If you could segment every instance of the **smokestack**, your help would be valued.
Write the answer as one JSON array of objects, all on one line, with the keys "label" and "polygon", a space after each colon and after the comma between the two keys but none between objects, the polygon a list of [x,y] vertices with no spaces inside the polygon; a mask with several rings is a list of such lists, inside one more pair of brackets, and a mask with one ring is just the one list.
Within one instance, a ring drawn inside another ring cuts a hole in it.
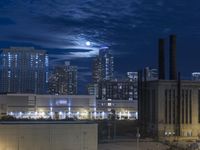
[{"label": "smokestack", "polygon": [[177,78],[176,62],[176,36],[174,35],[170,35],[170,42],[169,40],[170,44],[169,42],[170,46],[169,59],[169,76],[170,80],[176,80]]},{"label": "smokestack", "polygon": [[164,44],[164,39],[159,39],[158,47],[159,51],[158,54],[159,52],[158,57],[158,66],[159,76],[159,80],[164,80],[165,78],[165,59]]}]

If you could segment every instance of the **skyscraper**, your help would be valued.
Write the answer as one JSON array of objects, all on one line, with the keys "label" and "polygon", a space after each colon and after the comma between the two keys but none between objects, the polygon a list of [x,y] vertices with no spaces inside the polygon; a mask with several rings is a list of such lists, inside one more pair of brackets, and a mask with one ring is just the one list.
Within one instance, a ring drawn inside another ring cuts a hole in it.
[{"label": "skyscraper", "polygon": [[98,83],[99,81],[108,80],[112,80],[113,78],[114,66],[113,57],[110,51],[107,47],[104,47],[99,50],[99,54],[93,61],[93,81],[94,83]]},{"label": "skyscraper", "polygon": [[200,81],[200,72],[193,72],[192,75],[192,80]]},{"label": "skyscraper", "polygon": [[65,65],[63,66],[56,66],[54,70],[53,69],[53,74],[50,76],[49,81],[49,93],[52,94],[69,95],[76,95],[77,93],[77,68],[76,66],[72,66],[71,67],[70,62],[65,62]]},{"label": "skyscraper", "polygon": [[32,47],[9,47],[11,48],[2,49],[1,51],[0,58],[1,56],[0,63],[1,66],[0,71],[0,92],[3,93],[34,93],[43,94],[47,92],[48,72],[48,56],[45,50],[36,50]]},{"label": "skyscraper", "polygon": [[105,80],[109,80],[113,79],[114,66],[113,57],[110,50],[106,47],[102,48],[99,51],[99,57],[101,64],[102,79]]},{"label": "skyscraper", "polygon": [[[104,47],[100,49],[99,50],[99,55],[97,56],[93,59],[92,70],[92,84],[89,84],[87,87],[88,94],[93,95],[99,95],[96,93],[99,93],[96,91],[99,91],[99,86],[101,83],[102,82],[107,81],[111,81],[113,78],[114,66],[113,57],[108,47]],[[96,94],[94,94],[95,92]]]},{"label": "skyscraper", "polygon": [[101,62],[99,56],[95,57],[93,60],[92,73],[92,77],[93,83],[97,83],[102,80],[102,71],[101,67],[102,69]]}]

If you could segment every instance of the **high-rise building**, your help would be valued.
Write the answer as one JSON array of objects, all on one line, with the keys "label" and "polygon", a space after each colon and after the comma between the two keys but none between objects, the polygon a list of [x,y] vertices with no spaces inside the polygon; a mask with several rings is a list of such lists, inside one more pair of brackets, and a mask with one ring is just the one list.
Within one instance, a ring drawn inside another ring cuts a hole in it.
[{"label": "high-rise building", "polygon": [[98,84],[96,83],[90,83],[92,84],[88,84],[87,87],[87,94],[89,95],[93,95],[97,96],[98,94]]},{"label": "high-rise building", "polygon": [[127,72],[127,76],[128,80],[137,82],[138,78],[138,72]]},{"label": "high-rise building", "polygon": [[113,79],[114,66],[113,57],[110,51],[106,46],[105,48],[101,48],[99,51],[99,58],[101,63],[102,77],[103,80],[109,80]]},{"label": "high-rise building", "polygon": [[92,72],[92,80],[93,82],[87,86],[87,88],[88,94],[93,95],[99,95],[97,94],[100,89],[99,88],[99,83],[101,83],[103,81],[111,81],[113,79],[114,65],[113,61],[113,57],[108,47],[104,47],[99,50],[99,55],[95,57],[93,61]]},{"label": "high-rise building", "polygon": [[56,66],[51,75],[49,79],[49,93],[51,94],[72,95],[76,95],[77,93],[77,67],[75,66],[71,66],[69,62],[65,62],[65,65],[60,66]]},{"label": "high-rise building", "polygon": [[150,81],[151,80],[157,80],[158,78],[158,69],[153,69],[149,67],[146,67],[144,71],[146,72],[144,72],[145,74],[146,80]]},{"label": "high-rise building", "polygon": [[11,48],[6,48],[1,50],[0,58],[1,56],[0,63],[1,67],[0,68],[0,92],[3,93],[36,93],[43,94],[47,92],[48,78],[48,56],[45,50],[36,50],[32,47],[9,47]]},{"label": "high-rise building", "polygon": [[97,83],[102,80],[102,75],[101,62],[99,56],[98,56],[96,57],[95,57],[93,61],[92,72],[92,77],[93,83]]},{"label": "high-rise building", "polygon": [[94,59],[93,64],[93,81],[94,83],[98,83],[100,81],[105,80],[109,80],[113,79],[114,66],[113,57],[110,51],[107,47],[106,47],[99,49],[99,55]]},{"label": "high-rise building", "polygon": [[133,99],[136,100],[138,99],[138,72],[127,72],[128,81],[133,83]]},{"label": "high-rise building", "polygon": [[192,75],[192,80],[195,80],[200,81],[200,72],[193,72]]}]

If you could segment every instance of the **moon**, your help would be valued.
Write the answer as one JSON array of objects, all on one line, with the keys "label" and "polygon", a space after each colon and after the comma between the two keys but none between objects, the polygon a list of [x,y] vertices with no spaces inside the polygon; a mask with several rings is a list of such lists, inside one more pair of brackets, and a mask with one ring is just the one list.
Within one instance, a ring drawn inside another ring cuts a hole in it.
[{"label": "moon", "polygon": [[87,45],[85,46],[91,46],[91,42],[89,41],[88,40],[85,44]]}]

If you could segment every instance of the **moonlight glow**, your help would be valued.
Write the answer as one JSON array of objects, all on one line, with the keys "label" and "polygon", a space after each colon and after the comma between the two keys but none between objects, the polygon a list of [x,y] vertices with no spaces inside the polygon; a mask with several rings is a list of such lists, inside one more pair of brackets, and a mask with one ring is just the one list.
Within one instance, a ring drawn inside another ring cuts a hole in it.
[{"label": "moonlight glow", "polygon": [[85,46],[91,46],[91,42],[89,41],[88,40],[85,44],[87,45]]}]

